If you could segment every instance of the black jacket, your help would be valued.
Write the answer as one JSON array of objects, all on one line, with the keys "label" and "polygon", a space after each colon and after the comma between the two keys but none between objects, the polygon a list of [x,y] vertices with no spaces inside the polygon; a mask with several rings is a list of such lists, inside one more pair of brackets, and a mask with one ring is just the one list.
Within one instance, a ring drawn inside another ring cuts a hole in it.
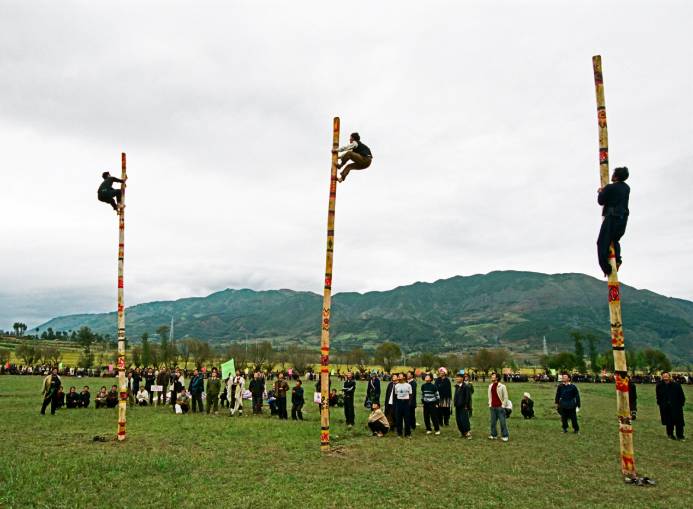
[{"label": "black jacket", "polygon": [[617,182],[606,185],[598,195],[598,203],[603,206],[602,216],[614,216],[623,218],[627,218],[629,214],[629,208],[628,210],[630,187],[624,182]]},{"label": "black jacket", "polygon": [[574,409],[581,406],[579,390],[574,384],[571,383],[567,384],[560,384],[557,388],[555,399],[555,404],[559,405],[560,408],[565,409]]},{"label": "black jacket", "polygon": [[449,378],[444,378],[440,377],[435,379],[435,385],[437,386],[441,400],[446,400],[448,401],[452,399],[452,386]]},{"label": "black jacket", "polygon": [[460,385],[455,385],[454,404],[456,408],[468,409],[471,405],[471,390],[469,385],[464,383]]}]

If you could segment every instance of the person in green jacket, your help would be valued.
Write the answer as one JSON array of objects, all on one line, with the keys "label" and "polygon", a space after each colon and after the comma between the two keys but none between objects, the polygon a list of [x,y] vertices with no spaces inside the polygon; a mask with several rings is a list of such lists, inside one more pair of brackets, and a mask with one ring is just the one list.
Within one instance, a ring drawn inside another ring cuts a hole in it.
[{"label": "person in green jacket", "polygon": [[219,378],[217,368],[212,368],[211,377],[207,382],[206,392],[207,414],[209,414],[213,407],[215,415],[218,415],[218,408],[219,396],[221,389],[221,381]]}]

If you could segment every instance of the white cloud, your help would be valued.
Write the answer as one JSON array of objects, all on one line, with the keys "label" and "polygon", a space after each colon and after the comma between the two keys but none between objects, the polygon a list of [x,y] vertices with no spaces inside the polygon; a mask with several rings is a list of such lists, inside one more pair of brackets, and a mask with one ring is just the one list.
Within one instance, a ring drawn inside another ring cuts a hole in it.
[{"label": "white cloud", "polygon": [[591,55],[603,54],[612,162],[631,167],[632,216],[624,243],[623,279],[631,285],[693,299],[692,264],[691,162],[693,54],[688,25],[693,9],[685,2],[667,2],[667,9],[644,2],[429,2],[410,7],[400,2],[353,2],[347,5],[322,2],[167,2],[4,4],[0,8],[0,135],[3,151],[0,239],[0,329],[19,319],[38,321],[63,312],[102,311],[114,308],[116,219],[107,206],[94,201],[101,170],[118,168],[120,150],[128,152],[130,183],[127,199],[126,303],[201,295],[229,286],[260,289],[286,287],[321,292],[332,115],[342,115],[342,138],[357,129],[376,155],[371,169],[354,175],[338,191],[334,290],[386,289],[409,282],[507,269],[598,274],[594,247],[600,218],[594,192],[598,185],[597,138]]}]

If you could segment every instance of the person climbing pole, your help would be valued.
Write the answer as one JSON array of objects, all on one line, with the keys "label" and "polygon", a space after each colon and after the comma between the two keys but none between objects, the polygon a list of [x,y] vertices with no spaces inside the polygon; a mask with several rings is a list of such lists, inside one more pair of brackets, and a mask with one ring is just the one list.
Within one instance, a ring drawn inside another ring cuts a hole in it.
[{"label": "person climbing pole", "polygon": [[[331,151],[334,153],[339,153],[343,152],[340,157],[341,161],[337,165],[338,170],[343,168],[337,180],[343,182],[351,170],[362,170],[367,168],[371,165],[372,159],[372,154],[368,146],[360,142],[360,134],[355,132],[350,135],[350,144]],[[353,161],[345,167],[344,166],[348,161]]]},{"label": "person climbing pole", "polygon": [[604,207],[602,213],[603,219],[597,242],[598,256],[599,265],[606,276],[611,274],[612,268],[609,262],[609,247],[613,241],[617,270],[622,263],[620,245],[619,241],[625,233],[629,212],[628,207],[630,188],[625,182],[629,176],[628,167],[620,167],[615,169],[611,179],[612,183],[598,189],[598,203]]},{"label": "person climbing pole", "polygon": [[115,211],[118,212],[121,200],[121,191],[123,186],[119,189],[113,189],[113,182],[124,184],[125,181],[111,175],[107,171],[102,173],[103,181],[99,187],[97,193],[98,200],[110,204]]}]

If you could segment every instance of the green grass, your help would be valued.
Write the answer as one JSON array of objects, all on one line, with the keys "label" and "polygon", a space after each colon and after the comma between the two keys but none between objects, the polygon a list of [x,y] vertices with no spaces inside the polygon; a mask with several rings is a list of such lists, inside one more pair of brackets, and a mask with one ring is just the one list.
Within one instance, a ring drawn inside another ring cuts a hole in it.
[{"label": "green grass", "polygon": [[[636,464],[641,474],[657,479],[657,487],[641,488],[624,485],[619,474],[618,443],[613,386],[582,384],[581,435],[563,434],[553,404],[553,384],[508,384],[517,412],[509,419],[510,442],[488,441],[485,385],[477,383],[472,423],[473,441],[460,440],[454,427],[445,428],[441,436],[426,436],[420,426],[411,440],[370,437],[365,428],[366,411],[357,403],[357,425],[352,432],[346,430],[340,409],[332,414],[332,454],[319,453],[319,415],[312,401],[313,385],[307,384],[305,422],[281,422],[266,416],[234,418],[199,415],[176,416],[163,408],[128,408],[128,439],[124,442],[92,442],[93,435],[115,436],[116,410],[59,410],[56,416],[39,416],[41,377],[1,376],[0,381],[0,432],[4,443],[0,457],[0,507],[182,507],[299,507],[509,507],[691,507],[692,443],[668,441],[659,420],[653,385],[639,386],[639,409],[635,438]],[[518,418],[520,397],[525,390],[534,395],[537,418],[529,422]],[[111,385],[112,379],[65,379],[67,385],[91,385],[93,395],[100,385]],[[692,405],[686,404],[686,420],[693,423]],[[358,403],[363,400],[364,383],[359,383]],[[689,401],[693,392],[686,387]]]}]

